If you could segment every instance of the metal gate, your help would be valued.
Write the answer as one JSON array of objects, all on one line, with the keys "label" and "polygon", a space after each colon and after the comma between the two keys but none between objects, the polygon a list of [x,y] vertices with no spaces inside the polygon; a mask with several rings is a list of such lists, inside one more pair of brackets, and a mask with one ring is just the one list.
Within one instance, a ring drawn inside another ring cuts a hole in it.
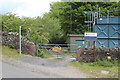
[{"label": "metal gate", "polygon": [[95,33],[96,31],[98,35],[97,38],[96,47],[105,47],[116,48],[120,48],[120,17],[101,17],[103,18],[99,18],[96,23],[95,28],[94,27]]},{"label": "metal gate", "polygon": [[[54,54],[60,54],[60,55],[70,54],[70,55],[76,55],[76,47],[74,48],[75,44],[40,44],[41,43],[37,44],[37,55],[39,55],[40,52],[38,52],[38,51],[43,51],[44,53],[48,53],[54,55]],[[73,46],[72,51],[71,49],[70,46]],[[73,48],[74,48],[74,49]]]}]

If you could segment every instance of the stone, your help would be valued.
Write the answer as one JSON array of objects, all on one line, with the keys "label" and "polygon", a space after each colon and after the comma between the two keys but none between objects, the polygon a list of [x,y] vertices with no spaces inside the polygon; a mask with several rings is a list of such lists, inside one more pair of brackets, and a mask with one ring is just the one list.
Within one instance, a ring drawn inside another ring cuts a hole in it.
[{"label": "stone", "polygon": [[[0,35],[2,35],[2,45],[4,46],[8,46],[15,49],[19,50],[19,34],[16,32],[6,32],[0,31]],[[34,43],[29,41],[25,38],[22,36],[21,39],[21,44],[22,48],[20,49],[22,49],[22,53],[25,54],[29,54],[35,56],[36,54],[36,47]]]},{"label": "stone", "polygon": [[83,49],[82,47],[78,49],[77,54],[77,59],[78,61],[87,62],[91,62],[95,61],[94,58],[95,57],[97,59],[102,59],[100,60],[104,59],[108,59],[108,56],[110,56],[109,60],[110,59],[118,59],[120,56],[119,57],[120,49],[120,48],[112,48],[100,47],[95,49],[96,51],[95,50],[96,54],[96,55],[93,54],[94,50],[93,52],[93,48],[85,48]]}]

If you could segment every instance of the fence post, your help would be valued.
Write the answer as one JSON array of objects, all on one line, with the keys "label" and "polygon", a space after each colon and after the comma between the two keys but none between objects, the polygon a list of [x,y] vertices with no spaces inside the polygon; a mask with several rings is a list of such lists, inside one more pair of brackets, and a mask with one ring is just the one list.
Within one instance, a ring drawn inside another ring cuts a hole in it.
[{"label": "fence post", "polygon": [[96,61],[96,52],[95,41],[94,40],[93,45],[94,43],[93,50],[94,61]]},{"label": "fence post", "polygon": [[38,56],[38,44],[36,44],[36,56]]}]

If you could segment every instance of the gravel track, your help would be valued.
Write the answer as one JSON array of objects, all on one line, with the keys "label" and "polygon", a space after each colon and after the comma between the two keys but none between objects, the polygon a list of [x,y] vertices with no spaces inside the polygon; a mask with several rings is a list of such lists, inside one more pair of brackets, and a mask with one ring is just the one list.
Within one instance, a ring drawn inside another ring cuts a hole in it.
[{"label": "gravel track", "polygon": [[80,71],[74,67],[70,66],[69,65],[69,60],[56,61],[54,60],[48,59],[44,59],[36,57],[33,57],[28,56],[20,58],[17,60],[7,58],[3,58],[2,61],[5,63],[7,63],[20,68],[31,71],[31,72],[35,72],[39,74],[40,73],[41,75],[41,73],[49,76],[46,78],[88,78],[91,76],[89,75],[88,75]]},{"label": "gravel track", "polygon": [[43,66],[50,67],[67,67],[69,63],[70,62],[62,60],[60,61],[48,59],[45,59],[37,57],[21,57],[23,58],[19,58],[19,60],[24,62],[29,63],[35,65]]}]

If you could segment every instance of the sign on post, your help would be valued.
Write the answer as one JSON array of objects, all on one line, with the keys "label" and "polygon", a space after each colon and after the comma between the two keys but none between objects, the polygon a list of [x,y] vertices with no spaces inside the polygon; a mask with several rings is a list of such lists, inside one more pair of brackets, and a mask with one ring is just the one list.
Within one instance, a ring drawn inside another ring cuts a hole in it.
[{"label": "sign on post", "polygon": [[91,32],[85,32],[84,34],[85,40],[96,41],[97,39],[97,33]]},{"label": "sign on post", "polygon": [[93,49],[94,61],[96,60],[96,53],[95,42],[97,39],[97,33],[91,32],[85,32],[84,34],[85,40],[89,41],[93,41],[94,43]]}]

